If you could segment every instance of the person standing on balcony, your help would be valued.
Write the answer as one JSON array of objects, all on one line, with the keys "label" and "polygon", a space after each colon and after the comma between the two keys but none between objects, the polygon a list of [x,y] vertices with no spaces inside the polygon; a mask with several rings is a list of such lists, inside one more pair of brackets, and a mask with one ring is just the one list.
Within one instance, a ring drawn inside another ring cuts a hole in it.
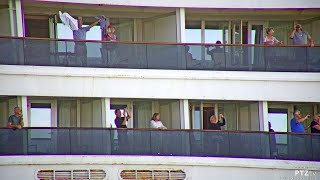
[{"label": "person standing on balcony", "polygon": [[[221,130],[221,127],[225,125],[226,121],[224,115],[220,113],[219,115],[219,122],[217,119],[215,115],[211,115],[210,118],[209,129],[212,130]],[[221,119],[222,121],[221,123],[220,121]]]},{"label": "person standing on balcony", "polygon": [[15,107],[14,110],[14,115],[11,115],[8,119],[7,127],[10,128],[15,129],[19,129],[23,128],[24,124],[23,122],[23,118],[21,108],[17,107]]},{"label": "person standing on balcony", "polygon": [[[115,124],[117,128],[121,128],[123,130],[117,130],[118,135],[119,149],[119,153],[121,154],[125,154],[128,143],[127,131],[125,130],[127,127],[126,122],[130,119],[130,115],[127,109],[125,108],[123,113],[122,115],[120,109],[116,109],[115,112],[116,117],[114,121]],[[122,116],[123,115],[123,118]]]},{"label": "person standing on balcony", "polygon": [[320,135],[320,113],[316,115],[315,114],[314,119],[311,123],[310,128],[311,126],[311,133],[319,133]]},{"label": "person standing on balcony", "polygon": [[114,34],[115,30],[115,27],[114,26],[110,24],[110,26],[109,24],[106,31],[106,35],[105,33],[103,40],[105,41],[109,41],[113,42],[117,40],[117,36]]},{"label": "person standing on balcony", "polygon": [[271,124],[272,123],[268,122],[270,139],[270,153],[272,158],[276,158],[277,154],[276,139],[275,133],[273,132],[276,132],[272,129]]},{"label": "person standing on balcony", "polygon": [[303,126],[303,121],[304,121],[310,118],[310,115],[306,115],[306,116],[302,118],[301,115],[300,111],[299,110],[295,110],[293,114],[295,116],[291,119],[290,124],[291,128],[291,132],[300,133],[304,133],[305,131],[304,127]]},{"label": "person standing on balcony", "polygon": [[12,129],[15,130],[15,131],[9,131],[8,138],[9,136],[8,141],[7,145],[6,145],[9,151],[8,153],[11,154],[19,155],[23,153],[23,131],[16,131],[18,129],[22,129],[24,127],[23,118],[22,112],[20,107],[15,107],[14,110],[14,115],[11,115],[8,119],[7,127]]},{"label": "person standing on balcony", "polygon": [[160,119],[160,113],[154,113],[152,118],[150,122],[150,127],[153,128],[163,129],[167,129],[163,124]]},{"label": "person standing on balcony", "polygon": [[[89,25],[90,26],[83,27],[83,23],[82,18],[78,18],[78,28],[77,30],[73,30],[73,39],[77,41],[85,41],[86,39],[86,33],[94,26],[98,24],[100,20],[98,20],[95,22]],[[75,42],[75,48],[74,52],[77,58],[78,59],[79,59],[83,66],[86,66],[87,64],[87,47],[85,42]]]},{"label": "person standing on balcony", "polygon": [[293,40],[293,44],[296,45],[307,45],[309,40],[310,46],[314,46],[314,42],[309,33],[306,32],[302,30],[302,28],[301,24],[296,24],[295,27],[290,35],[290,38]]},{"label": "person standing on balcony", "polygon": [[[102,51],[103,64],[107,64],[108,61],[112,66],[112,64],[116,63],[111,61],[115,61],[116,55],[116,44],[110,43],[104,43],[103,46],[104,44]],[[113,42],[117,41],[117,36],[113,33],[115,32],[115,28],[114,26],[110,24],[107,28],[104,35],[102,40],[105,41]]]},{"label": "person standing on balcony", "polygon": [[264,45],[272,45],[281,44],[284,42],[281,42],[273,36],[274,32],[273,28],[272,27],[268,27],[267,29],[266,27],[266,32],[267,34],[264,38]]},{"label": "person standing on balcony", "polygon": [[115,118],[114,122],[117,128],[127,128],[126,124],[129,119],[131,118],[129,113],[127,109],[125,107],[124,111],[123,116],[122,118],[121,110],[120,109],[116,109],[115,111],[116,119]]}]

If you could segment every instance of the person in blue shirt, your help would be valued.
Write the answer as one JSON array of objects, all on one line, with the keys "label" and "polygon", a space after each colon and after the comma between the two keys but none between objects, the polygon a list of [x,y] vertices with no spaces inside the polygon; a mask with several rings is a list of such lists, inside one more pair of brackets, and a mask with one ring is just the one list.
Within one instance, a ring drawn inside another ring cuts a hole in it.
[{"label": "person in blue shirt", "polygon": [[305,131],[305,130],[303,126],[303,121],[305,121],[305,120],[310,118],[310,115],[306,115],[306,116],[302,118],[301,115],[300,111],[299,110],[295,110],[293,114],[294,116],[294,118],[292,118],[290,124],[291,128],[291,132],[302,133],[306,132]]}]

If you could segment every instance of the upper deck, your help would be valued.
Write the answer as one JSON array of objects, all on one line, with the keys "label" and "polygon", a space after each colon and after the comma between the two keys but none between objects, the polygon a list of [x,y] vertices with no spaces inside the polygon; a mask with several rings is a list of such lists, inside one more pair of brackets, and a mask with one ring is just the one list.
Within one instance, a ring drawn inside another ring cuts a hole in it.
[{"label": "upper deck", "polygon": [[[7,65],[24,65],[47,66],[80,67],[105,68],[154,69],[185,70],[233,71],[250,71],[273,72],[320,72],[320,46],[316,45],[315,47],[286,45],[276,46],[227,44],[223,45],[215,44],[177,43],[115,42],[91,41],[81,41],[34,38],[20,38],[2,37],[0,40],[0,64]],[[88,53],[84,58],[82,52],[76,52],[73,47],[78,44],[85,45]],[[190,52],[191,48],[194,51]]]}]

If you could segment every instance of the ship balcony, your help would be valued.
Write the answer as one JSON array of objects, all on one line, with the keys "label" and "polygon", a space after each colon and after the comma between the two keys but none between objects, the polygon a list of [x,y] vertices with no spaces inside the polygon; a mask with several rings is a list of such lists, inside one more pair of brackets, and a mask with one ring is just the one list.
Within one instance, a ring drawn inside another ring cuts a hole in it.
[{"label": "ship balcony", "polygon": [[132,155],[173,156],[219,157],[245,158],[266,159],[300,160],[311,161],[320,161],[320,136],[313,134],[281,133],[275,133],[252,131],[221,131],[199,130],[168,130],[146,129],[123,129],[101,128],[30,128],[16,129],[0,128],[0,155],[4,156],[17,155]]},{"label": "ship balcony", "polygon": [[[53,66],[95,68],[118,68],[141,69],[159,69],[182,70],[230,71],[250,71],[273,72],[320,72],[320,46],[311,47],[307,46],[287,46],[283,45],[279,46],[250,45],[208,44],[151,43],[127,42],[78,41],[68,40],[24,38],[0,37],[0,64],[5,65]],[[80,50],[77,51],[75,46],[81,46]]]}]

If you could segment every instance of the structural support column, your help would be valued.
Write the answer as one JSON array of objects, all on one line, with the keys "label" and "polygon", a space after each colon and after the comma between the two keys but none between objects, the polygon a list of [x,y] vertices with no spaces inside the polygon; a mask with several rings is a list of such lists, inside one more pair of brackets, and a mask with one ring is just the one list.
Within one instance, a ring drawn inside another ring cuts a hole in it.
[{"label": "structural support column", "polygon": [[20,108],[21,108],[23,116],[23,120],[24,124],[25,127],[29,127],[30,126],[29,122],[28,107],[27,97],[25,96],[18,96],[17,99],[17,103]]},{"label": "structural support column", "polygon": [[185,100],[180,100],[180,111],[181,125],[181,129],[190,129],[190,125],[189,110],[189,104],[187,99]]},{"label": "structural support column", "polygon": [[266,101],[259,101],[259,119],[260,127],[260,131],[269,131],[268,122],[268,102]]},{"label": "structural support column", "polygon": [[186,41],[185,24],[185,8],[177,8],[176,11],[176,19],[177,35],[177,42],[181,43],[185,43]]},{"label": "structural support column", "polygon": [[10,17],[11,31],[11,35],[13,36],[24,37],[24,25],[22,7],[21,0],[9,0],[9,11]]},{"label": "structural support column", "polygon": [[102,127],[110,128],[111,126],[111,121],[109,117],[110,117],[110,98],[103,98],[101,99],[102,103]]},{"label": "structural support column", "polygon": [[24,37],[24,27],[23,14],[21,0],[15,0],[16,16],[17,32],[17,36],[22,37]]}]

